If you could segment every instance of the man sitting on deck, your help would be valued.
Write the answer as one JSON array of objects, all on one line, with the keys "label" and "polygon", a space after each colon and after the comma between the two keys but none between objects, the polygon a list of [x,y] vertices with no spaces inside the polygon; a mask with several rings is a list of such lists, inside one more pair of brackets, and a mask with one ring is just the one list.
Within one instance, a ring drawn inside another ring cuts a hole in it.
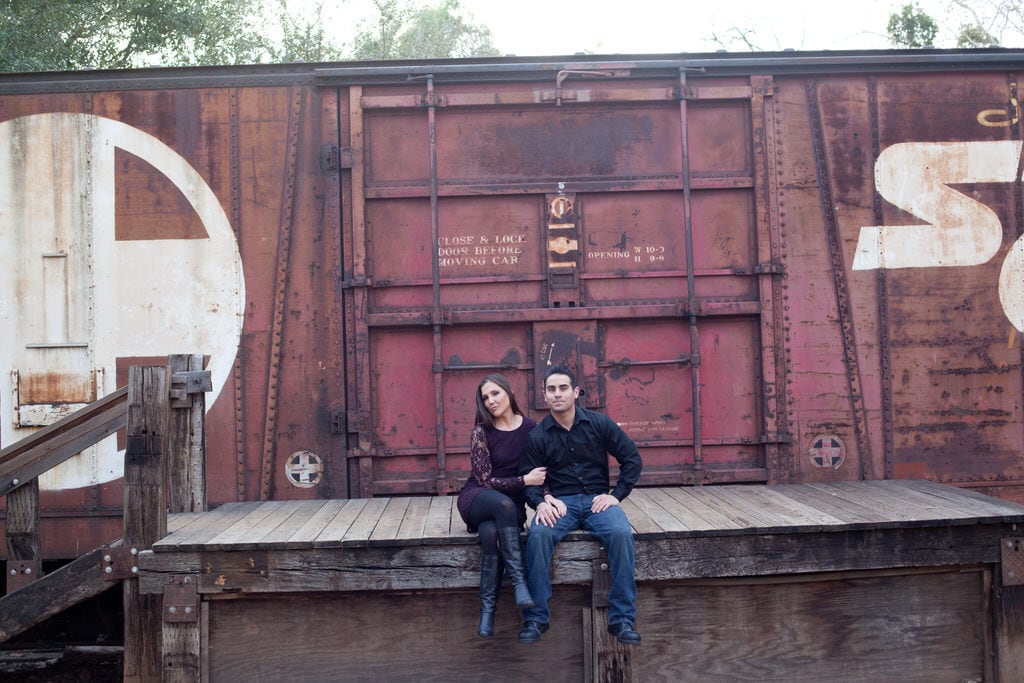
[{"label": "man sitting on deck", "polygon": [[[619,503],[628,496],[641,474],[642,460],[634,443],[616,423],[605,415],[576,406],[576,399],[583,393],[570,370],[557,364],[548,370],[543,394],[550,412],[531,433],[523,449],[519,471],[526,472],[538,466],[547,467],[546,486],[557,499],[554,503],[545,502],[541,486],[527,486],[525,492],[526,501],[537,511],[527,539],[527,584],[536,606],[524,610],[524,625],[519,634],[519,642],[536,643],[548,628],[550,615],[548,601],[552,594],[549,569],[555,546],[572,530],[587,529],[607,548],[611,572],[609,599],[608,631],[624,644],[640,644],[641,636],[634,630],[636,589],[634,574],[634,545],[630,523]],[[619,462],[620,470],[616,487],[611,491],[608,458],[609,452]]]}]

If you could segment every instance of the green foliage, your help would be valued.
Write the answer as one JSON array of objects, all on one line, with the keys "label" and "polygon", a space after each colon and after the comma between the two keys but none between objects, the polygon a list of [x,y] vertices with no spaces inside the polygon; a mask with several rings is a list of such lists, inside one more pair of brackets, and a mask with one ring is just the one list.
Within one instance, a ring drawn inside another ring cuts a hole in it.
[{"label": "green foliage", "polygon": [[316,62],[340,60],[344,56],[340,47],[331,42],[326,33],[325,26],[323,1],[319,0],[312,8],[312,12],[297,16],[288,11],[288,0],[279,0],[277,15],[282,32],[282,39],[280,45],[271,51],[271,60],[278,62]]},{"label": "green foliage", "polygon": [[981,26],[975,24],[962,27],[957,37],[957,48],[970,48],[987,47],[993,45],[998,44],[999,40]]},{"label": "green foliage", "polygon": [[899,14],[890,14],[887,31],[890,41],[894,47],[909,48],[931,47],[939,30],[937,22],[927,14],[915,2],[903,6]]},{"label": "green foliage", "polygon": [[499,52],[492,42],[491,30],[485,26],[472,24],[463,14],[458,0],[442,0],[437,6],[412,9],[401,0],[373,0],[377,13],[377,24],[371,28],[360,31],[355,38],[354,58],[373,60],[402,59],[418,59],[497,56]]},{"label": "green foliage", "polygon": [[60,70],[90,68],[125,68],[157,63],[164,65],[191,65],[258,62],[268,55],[268,44],[256,19],[258,0],[44,0],[0,0],[0,71]]}]

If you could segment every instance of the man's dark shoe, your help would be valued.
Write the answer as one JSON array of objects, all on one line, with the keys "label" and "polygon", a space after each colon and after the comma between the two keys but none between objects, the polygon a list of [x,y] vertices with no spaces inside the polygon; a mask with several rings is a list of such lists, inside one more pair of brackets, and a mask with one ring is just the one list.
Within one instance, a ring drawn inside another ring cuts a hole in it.
[{"label": "man's dark shoe", "polygon": [[519,642],[524,643],[532,643],[537,642],[541,639],[541,635],[548,630],[550,624],[533,621],[526,621],[523,626],[518,635]]},{"label": "man's dark shoe", "polygon": [[[640,634],[634,630],[633,624],[627,621],[616,624],[609,625],[608,632],[617,638],[620,643],[628,645],[635,645],[640,644],[641,640]],[[519,638],[522,639],[522,631]]]}]

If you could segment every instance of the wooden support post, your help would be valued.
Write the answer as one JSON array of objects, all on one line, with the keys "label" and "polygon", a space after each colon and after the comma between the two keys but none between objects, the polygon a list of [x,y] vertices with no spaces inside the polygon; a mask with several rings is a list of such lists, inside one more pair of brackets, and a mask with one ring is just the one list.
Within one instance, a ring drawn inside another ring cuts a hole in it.
[{"label": "wooden support post", "polygon": [[623,645],[608,633],[608,611],[606,607],[592,607],[590,622],[593,640],[591,648],[593,655],[592,669],[593,673],[593,680],[605,683],[627,683],[635,680],[632,665],[632,656],[638,650],[636,646]]},{"label": "wooden support post", "polygon": [[191,683],[202,679],[201,660],[201,606],[198,591],[199,576],[195,574],[169,577],[163,591],[163,683]]},{"label": "wooden support post", "polygon": [[33,479],[7,494],[6,545],[7,551],[6,576],[8,593],[36,580],[41,574],[39,498],[39,490],[38,479]]},{"label": "wooden support post", "polygon": [[[124,526],[124,546],[137,551],[147,548],[166,534],[167,520],[164,486],[164,460],[168,444],[170,384],[170,372],[167,366],[133,366],[129,368],[127,442],[125,459]],[[137,579],[123,581],[125,631],[124,681],[161,681],[162,600],[160,595],[140,595]]]},{"label": "wooden support post", "polygon": [[995,622],[994,647],[996,659],[996,671],[995,680],[1001,682],[1018,681],[1024,669],[1024,537],[1009,537],[1001,539],[1001,557],[1000,570],[994,578],[995,592]]},{"label": "wooden support post", "polygon": [[[194,355],[171,355],[168,360],[172,374],[171,405],[168,466],[169,504],[171,512],[203,512],[207,508],[205,475],[205,391],[212,389],[209,372],[203,372],[204,356]],[[201,625],[199,617],[198,576],[172,577],[165,586],[162,598],[162,669],[164,683],[190,683],[201,679]],[[177,380],[184,375],[190,380],[184,383]]]},{"label": "wooden support post", "polygon": [[[602,557],[592,560],[591,603],[590,617],[583,622],[589,629],[592,640],[585,652],[591,657],[588,668],[593,681],[625,683],[634,680],[631,659],[636,647],[623,645],[614,637],[608,633],[608,593],[611,583],[607,557],[602,552]],[[584,628],[585,635],[588,629]]]},{"label": "wooden support post", "polygon": [[171,513],[186,512],[204,512],[207,508],[205,474],[205,391],[180,386],[175,380],[175,373],[190,373],[194,375],[203,371],[204,357],[200,354],[188,355],[171,355],[168,360],[172,374],[171,424],[168,456],[169,508]]}]

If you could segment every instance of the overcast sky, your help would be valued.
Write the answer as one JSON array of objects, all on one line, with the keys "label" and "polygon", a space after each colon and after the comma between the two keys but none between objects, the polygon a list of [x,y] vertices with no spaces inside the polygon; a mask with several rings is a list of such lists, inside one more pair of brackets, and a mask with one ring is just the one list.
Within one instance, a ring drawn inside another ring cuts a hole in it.
[{"label": "overcast sky", "polygon": [[[460,0],[460,5],[472,15],[474,22],[491,28],[495,44],[503,54],[526,56],[574,54],[578,52],[634,54],[716,51],[722,47],[713,37],[729,38],[733,29],[752,30],[750,41],[759,50],[889,49],[886,31],[889,16],[912,0],[726,0],[715,1],[671,0]],[[943,26],[935,47],[954,47],[955,26],[948,26],[950,0],[915,0],[920,7]],[[349,16],[366,16],[373,4],[368,0],[342,0],[337,9]],[[743,43],[731,43],[729,50],[747,51]],[[441,0],[419,0],[425,4],[435,4]],[[978,5],[988,0],[975,0]]]}]

